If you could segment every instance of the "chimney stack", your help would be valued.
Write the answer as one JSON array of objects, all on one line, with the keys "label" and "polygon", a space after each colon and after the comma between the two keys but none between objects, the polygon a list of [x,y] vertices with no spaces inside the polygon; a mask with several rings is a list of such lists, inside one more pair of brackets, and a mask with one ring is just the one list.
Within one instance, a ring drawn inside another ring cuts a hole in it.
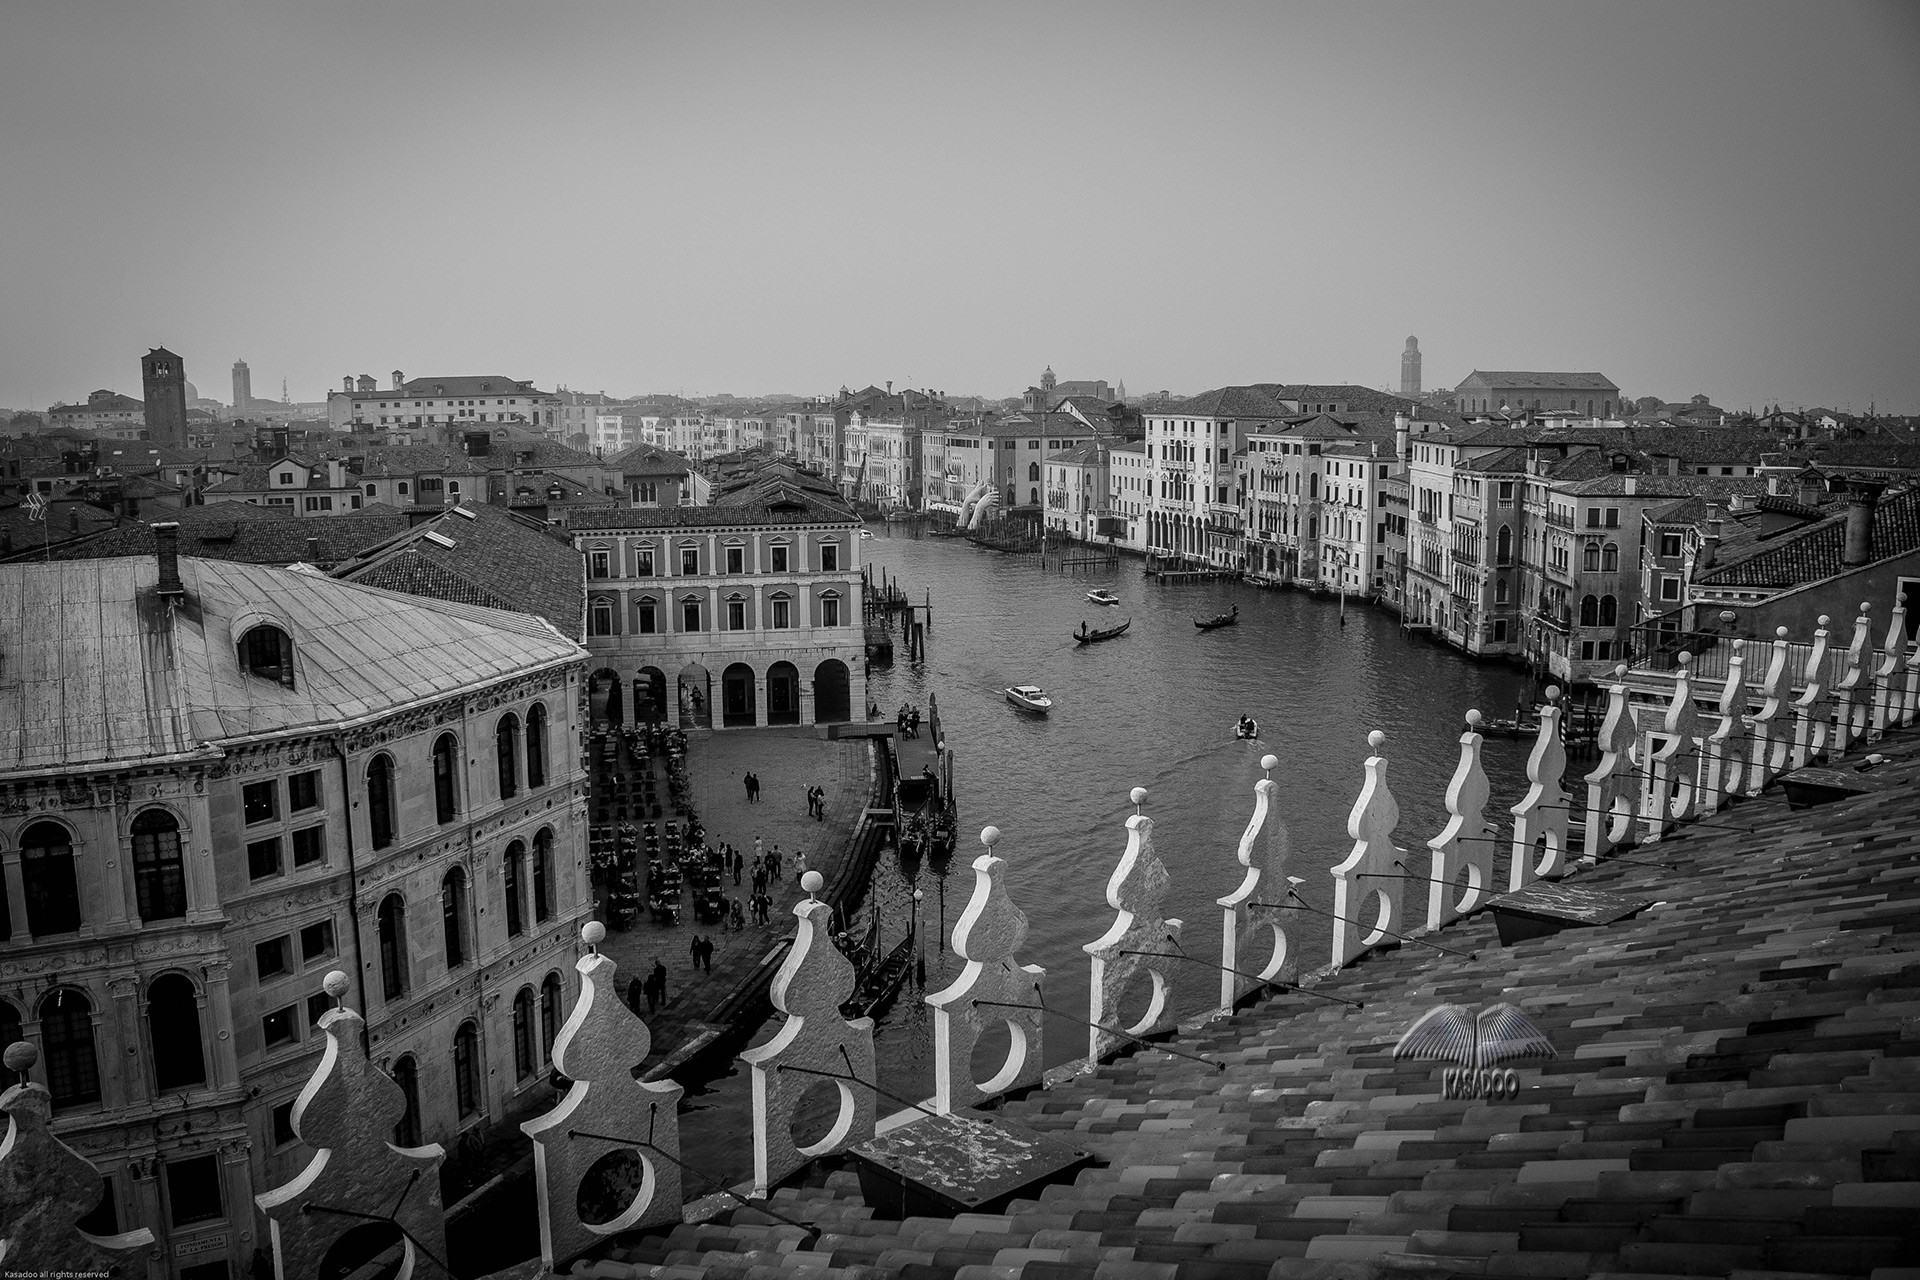
[{"label": "chimney stack", "polygon": [[1883,486],[1874,482],[1852,481],[1849,485],[1843,563],[1848,566],[1863,566],[1874,560],[1873,529],[1876,508]]},{"label": "chimney stack", "polygon": [[156,592],[162,599],[178,599],[186,595],[179,575],[178,554],[178,532],[179,526],[177,522],[160,522],[150,526],[155,538],[158,569]]},{"label": "chimney stack", "polygon": [[1396,457],[1400,467],[1404,469],[1407,463],[1409,450],[1410,420],[1404,412],[1396,412],[1394,420]]},{"label": "chimney stack", "polygon": [[320,540],[316,537],[307,538],[306,557],[308,564],[318,565],[320,557]]}]

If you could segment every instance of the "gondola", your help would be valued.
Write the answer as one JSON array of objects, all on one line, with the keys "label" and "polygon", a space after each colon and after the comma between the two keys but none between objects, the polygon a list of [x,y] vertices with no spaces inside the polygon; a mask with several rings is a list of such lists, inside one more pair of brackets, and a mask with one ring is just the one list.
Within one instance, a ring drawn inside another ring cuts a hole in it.
[{"label": "gondola", "polygon": [[1243,717],[1241,721],[1237,722],[1235,728],[1235,736],[1242,740],[1257,740],[1259,736],[1259,722],[1249,717]]},{"label": "gondola", "polygon": [[844,1018],[881,1016],[893,1004],[911,969],[914,938],[910,933],[875,967],[863,974],[856,991],[840,1008]]},{"label": "gondola", "polygon": [[1208,631],[1235,624],[1238,620],[1238,608],[1236,604],[1227,612],[1206,620],[1194,619],[1194,624],[1199,631]]},{"label": "gondola", "polygon": [[1127,631],[1131,623],[1130,618],[1118,626],[1101,630],[1086,630],[1084,623],[1082,630],[1072,635],[1077,645],[1085,645],[1116,638]]}]

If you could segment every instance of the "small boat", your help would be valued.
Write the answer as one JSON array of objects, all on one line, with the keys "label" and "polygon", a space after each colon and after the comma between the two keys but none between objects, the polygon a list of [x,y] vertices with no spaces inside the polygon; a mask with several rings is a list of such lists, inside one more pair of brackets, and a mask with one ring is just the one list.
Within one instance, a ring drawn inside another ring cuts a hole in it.
[{"label": "small boat", "polygon": [[1013,686],[1005,689],[1004,693],[1008,701],[1018,708],[1044,715],[1049,711],[1053,704],[1051,700],[1039,686]]},{"label": "small boat", "polygon": [[1243,716],[1240,721],[1235,725],[1235,737],[1242,740],[1256,740],[1259,736],[1259,726],[1257,721],[1250,717]]},{"label": "small boat", "polygon": [[1119,598],[1111,592],[1104,589],[1095,589],[1086,593],[1086,598],[1091,602],[1105,606],[1117,606],[1120,602]]},{"label": "small boat", "polygon": [[842,1016],[850,1018],[878,1016],[885,1013],[895,1001],[911,970],[914,936],[909,934],[876,966],[863,970],[856,991],[841,1007]]},{"label": "small boat", "polygon": [[1086,645],[1119,637],[1127,631],[1131,623],[1130,618],[1117,626],[1101,630],[1088,630],[1084,623],[1081,631],[1074,633],[1073,637],[1077,645]]},{"label": "small boat", "polygon": [[871,531],[863,528],[859,535],[861,539],[870,539],[874,536]]},{"label": "small boat", "polygon": [[1208,631],[1236,624],[1238,619],[1238,608],[1236,604],[1227,612],[1206,620],[1195,619],[1194,624],[1200,631]]}]

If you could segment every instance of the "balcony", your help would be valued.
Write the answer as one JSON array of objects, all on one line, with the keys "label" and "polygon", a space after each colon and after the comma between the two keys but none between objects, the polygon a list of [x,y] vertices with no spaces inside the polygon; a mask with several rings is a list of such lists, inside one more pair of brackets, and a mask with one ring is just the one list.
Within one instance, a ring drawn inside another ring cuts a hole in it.
[{"label": "balcony", "polygon": [[1550,526],[1567,530],[1571,530],[1575,527],[1572,514],[1565,514],[1549,509],[1545,516],[1545,522]]}]

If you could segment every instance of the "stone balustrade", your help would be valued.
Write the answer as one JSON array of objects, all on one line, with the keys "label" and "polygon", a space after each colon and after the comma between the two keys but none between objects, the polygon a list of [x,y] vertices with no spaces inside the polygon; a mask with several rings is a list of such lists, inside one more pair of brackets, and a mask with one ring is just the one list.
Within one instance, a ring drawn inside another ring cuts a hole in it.
[{"label": "stone balustrade", "polygon": [[1364,761],[1365,781],[1348,818],[1347,831],[1354,843],[1349,858],[1332,869],[1334,884],[1332,967],[1340,969],[1384,938],[1404,932],[1404,852],[1391,839],[1401,815],[1387,779],[1388,759],[1376,753],[1385,743],[1385,734],[1377,730],[1368,735],[1368,745],[1376,752]]},{"label": "stone balustrade", "polygon": [[[1255,808],[1236,848],[1236,860],[1243,873],[1240,887],[1216,901],[1223,908],[1221,976],[1219,1014],[1229,1015],[1242,997],[1280,975],[1290,955],[1287,925],[1282,906],[1259,896],[1278,892],[1290,852],[1289,831],[1275,809],[1278,788],[1270,776],[1280,763],[1276,755],[1262,756],[1263,778],[1254,784]],[[1258,939],[1268,944],[1266,959],[1256,970],[1256,959],[1242,954],[1244,948],[1250,950]]]},{"label": "stone balustrade", "polygon": [[1429,856],[1427,881],[1426,928],[1437,929],[1482,907],[1492,892],[1494,852],[1497,842],[1484,814],[1491,794],[1481,757],[1484,738],[1479,729],[1483,718],[1478,710],[1467,711],[1466,728],[1459,738],[1460,757],[1444,798],[1449,818],[1441,833],[1427,842]]},{"label": "stone balustrade", "polygon": [[1790,768],[1799,769],[1824,756],[1832,735],[1831,704],[1827,667],[1830,617],[1821,614],[1804,672],[1802,694],[1793,702],[1794,724]]},{"label": "stone balustrade", "polygon": [[[1174,969],[1181,956],[1179,939],[1184,921],[1163,917],[1160,910],[1169,886],[1169,874],[1152,845],[1153,820],[1139,811],[1148,793],[1138,786],[1129,795],[1137,811],[1126,820],[1128,842],[1106,888],[1106,901],[1116,912],[1115,920],[1102,937],[1082,947],[1092,960],[1089,1005],[1089,1058],[1096,1062],[1125,1045],[1173,1027],[1169,995],[1177,980]],[[1121,1000],[1130,985],[1143,974],[1150,984],[1146,1007],[1140,1017],[1116,1031],[1111,1020],[1120,1016]]]},{"label": "stone balustrade", "polygon": [[1509,810],[1513,818],[1508,884],[1508,891],[1518,891],[1536,879],[1559,877],[1567,864],[1571,801],[1563,788],[1566,758],[1561,690],[1551,686],[1545,690],[1546,703],[1539,711],[1539,728],[1527,764],[1529,788],[1523,799]]}]

